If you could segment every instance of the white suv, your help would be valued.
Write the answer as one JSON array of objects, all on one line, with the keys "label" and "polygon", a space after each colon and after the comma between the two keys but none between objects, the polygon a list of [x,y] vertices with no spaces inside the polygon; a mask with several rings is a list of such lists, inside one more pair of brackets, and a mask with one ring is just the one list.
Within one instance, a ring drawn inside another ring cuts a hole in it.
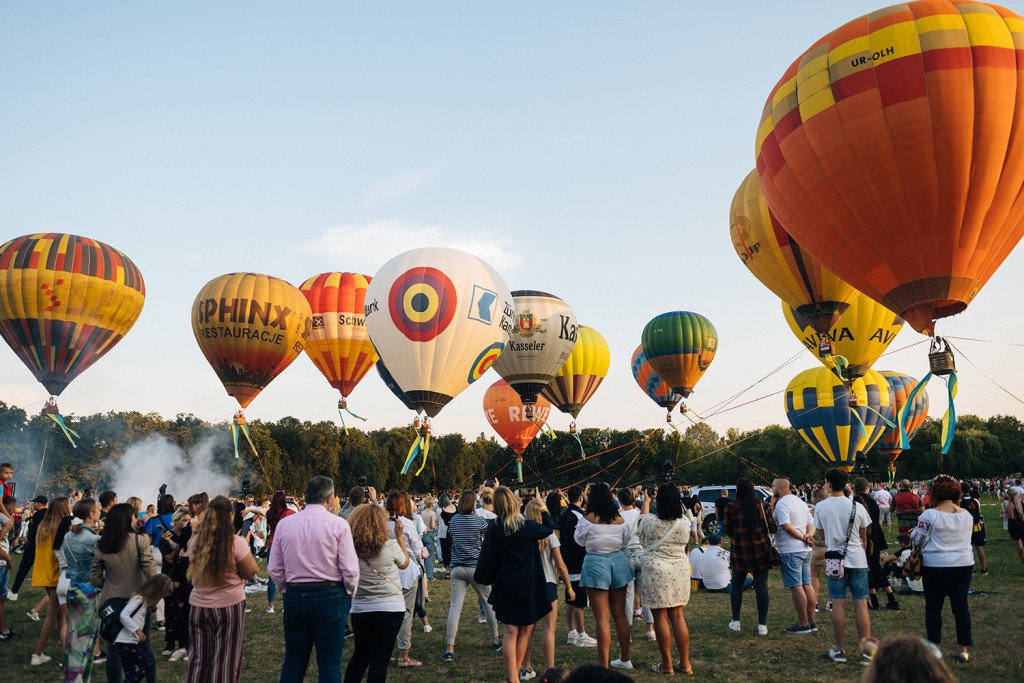
[{"label": "white suv", "polygon": [[[729,500],[735,500],[736,494],[736,485],[723,485],[721,486],[704,486],[691,489],[691,496],[697,496],[701,504],[702,510],[702,527],[705,534],[716,533],[722,534],[721,521],[718,517],[715,501],[721,497],[722,490],[728,491]],[[761,486],[754,486],[755,493],[761,502],[770,502],[772,495],[771,489]]]}]

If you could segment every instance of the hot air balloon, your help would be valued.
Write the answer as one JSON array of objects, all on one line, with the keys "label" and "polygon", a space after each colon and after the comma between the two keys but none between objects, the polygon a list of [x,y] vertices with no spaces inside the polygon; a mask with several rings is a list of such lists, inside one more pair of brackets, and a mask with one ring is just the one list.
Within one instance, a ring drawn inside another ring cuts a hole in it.
[{"label": "hot air balloon", "polygon": [[579,325],[576,344],[569,357],[555,375],[551,383],[540,393],[562,412],[577,418],[580,412],[596,391],[605,377],[610,365],[610,353],[607,343],[602,335],[592,328]]},{"label": "hot air balloon", "polygon": [[685,311],[675,311],[658,315],[647,323],[642,334],[642,350],[651,366],[674,391],[685,398],[689,397],[695,386],[714,359],[717,348],[717,333],[710,321],[702,315]]},{"label": "hot air balloon", "polygon": [[[834,353],[846,360],[843,371],[844,377],[853,379],[863,376],[886,350],[902,328],[903,320],[880,304],[866,296],[859,294],[829,333],[834,345]],[[818,353],[823,337],[812,328],[811,322],[800,313],[782,302],[783,314],[790,329],[800,342],[830,370],[835,366],[828,356],[823,357]]]},{"label": "hot air balloon", "polygon": [[495,431],[510,447],[517,456],[517,470],[518,480],[522,482],[522,454],[536,436],[541,430],[541,425],[550,415],[551,405],[543,397],[537,396],[532,418],[527,415],[525,407],[516,391],[503,380],[500,379],[488,388],[483,399],[484,414],[488,422]]},{"label": "hot air balloon", "polygon": [[923,0],[891,6],[857,19],[820,39],[791,65],[768,96],[756,137],[755,151],[761,187],[773,212],[805,249],[847,282],[900,315],[917,331],[933,336],[936,320],[964,311],[1024,233],[1024,62],[1015,53],[1024,38],[1024,20],[1003,7],[968,1]]},{"label": "hot air balloon", "polygon": [[15,238],[0,246],[0,335],[52,396],[44,412],[55,421],[74,445],[74,433],[64,423],[56,407],[55,399],[74,379],[98,360],[126,335],[140,315],[145,297],[145,286],[140,270],[127,256],[107,244],[81,236],[59,233],[40,233]]},{"label": "hot air balloon", "polygon": [[539,393],[548,384],[570,356],[577,339],[577,323],[575,314],[571,307],[558,297],[543,292],[528,290],[512,291],[516,312],[516,316],[511,327],[509,345],[494,363],[495,370],[517,393],[530,413]]},{"label": "hot air balloon", "polygon": [[869,369],[862,377],[852,381],[848,387],[832,372],[825,368],[814,368],[798,374],[789,384],[785,393],[784,403],[787,416],[792,426],[821,458],[830,464],[851,471],[854,465],[857,452],[867,452],[882,435],[884,428],[893,422],[893,410],[891,393],[886,379],[878,372]]},{"label": "hot air balloon", "polygon": [[[918,384],[917,380],[907,375],[891,371],[881,371],[889,385],[892,396],[894,414],[898,415],[907,403]],[[902,427],[908,443],[927,419],[929,403],[927,392],[923,389],[914,395],[908,415]],[[886,456],[889,461],[890,480],[894,479],[896,461],[904,448],[900,428],[887,426],[875,447],[878,452]]]},{"label": "hot air balloon", "polygon": [[730,210],[730,233],[734,249],[743,263],[760,282],[801,315],[822,338],[829,332],[857,294],[856,290],[823,266],[821,262],[800,247],[769,209],[760,188],[757,171],[753,170],[744,179],[733,198]]},{"label": "hot air balloon", "polygon": [[364,419],[348,410],[347,397],[379,358],[369,338],[365,323],[364,302],[366,290],[371,277],[347,272],[330,272],[310,277],[299,287],[310,305],[312,313],[312,328],[305,347],[306,353],[330,384],[341,393],[338,409],[344,427],[343,410],[358,419]]},{"label": "hot air balloon", "polygon": [[[192,312],[192,326],[197,343],[229,395],[235,398],[243,410],[263,389],[301,353],[312,328],[311,309],[302,292],[284,280],[271,276],[253,273],[231,273],[214,278],[201,289],[194,302]],[[249,438],[244,416],[239,410],[232,425],[236,446],[239,429]]]},{"label": "hot air balloon", "polygon": [[[370,338],[393,378],[415,408],[433,418],[453,398],[484,374],[506,348],[515,313],[513,300],[503,279],[492,267],[473,255],[451,248],[422,248],[405,252],[388,261],[374,277],[367,290],[364,307]],[[425,420],[403,468],[404,475],[416,455],[422,451],[424,465],[429,447],[429,422]]]},{"label": "hot air balloon", "polygon": [[666,421],[671,425],[671,412],[682,399],[680,395],[675,393],[669,385],[654,371],[643,352],[642,344],[636,348],[631,359],[631,369],[634,379],[647,396],[661,407],[666,409]]}]

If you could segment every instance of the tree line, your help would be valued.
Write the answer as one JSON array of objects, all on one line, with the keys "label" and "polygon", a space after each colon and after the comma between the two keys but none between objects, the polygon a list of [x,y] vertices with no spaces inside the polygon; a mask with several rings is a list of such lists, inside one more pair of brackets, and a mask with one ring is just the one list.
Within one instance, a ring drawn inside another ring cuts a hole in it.
[{"label": "tree line", "polygon": [[[364,483],[380,490],[405,489],[416,492],[439,491],[473,486],[496,475],[502,482],[514,482],[515,456],[508,447],[483,433],[471,440],[458,433],[432,436],[429,458],[420,476],[413,476],[421,463],[417,460],[405,476],[400,471],[415,434],[410,426],[364,431],[327,422],[302,421],[292,417],[250,423],[250,432],[258,457],[241,438],[236,460],[228,423],[210,423],[186,413],[170,418],[130,411],[64,417],[68,426],[80,435],[75,449],[48,417],[0,402],[0,459],[17,465],[20,497],[31,484],[43,493],[84,489],[99,491],[110,485],[119,460],[129,446],[157,433],[187,453],[202,443],[212,450],[211,466],[233,476],[237,493],[263,494],[275,488],[297,493],[315,473],[333,476],[340,492]],[[552,488],[597,481],[618,485],[662,482],[667,476],[681,484],[731,484],[742,475],[762,484],[781,474],[798,483],[821,480],[829,465],[816,455],[792,429],[776,425],[746,431],[730,428],[722,435],[705,423],[696,423],[681,431],[585,428],[579,432],[579,442],[569,433],[556,432],[555,438],[540,434],[523,454],[523,487]],[[999,415],[984,419],[971,415],[959,416],[953,447],[946,457],[939,453],[940,422],[929,418],[898,462],[898,476],[924,480],[941,472],[964,478],[984,478],[1024,471],[1024,422],[1012,415]],[[887,479],[887,458],[873,452],[869,454],[866,476],[876,482]]]}]

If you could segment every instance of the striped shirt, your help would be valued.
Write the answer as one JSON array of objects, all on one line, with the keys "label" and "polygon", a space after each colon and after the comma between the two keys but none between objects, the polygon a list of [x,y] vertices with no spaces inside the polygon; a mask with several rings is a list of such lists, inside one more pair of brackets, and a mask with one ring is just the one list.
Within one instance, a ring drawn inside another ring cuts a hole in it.
[{"label": "striped shirt", "polygon": [[462,566],[475,567],[477,563],[480,553],[485,531],[489,524],[488,520],[474,514],[455,514],[448,526],[448,538],[452,541],[451,560],[451,567],[457,567]]}]

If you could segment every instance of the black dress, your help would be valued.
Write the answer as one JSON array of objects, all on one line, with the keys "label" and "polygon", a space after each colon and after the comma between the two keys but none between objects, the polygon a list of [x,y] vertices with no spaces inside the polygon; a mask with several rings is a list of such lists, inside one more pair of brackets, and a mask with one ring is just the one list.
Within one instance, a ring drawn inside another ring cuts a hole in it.
[{"label": "black dress", "polygon": [[[450,567],[451,563],[451,555],[452,541],[450,535],[446,534],[446,537],[439,539],[442,553],[442,559],[443,563],[446,568]],[[449,513],[441,509],[440,516],[446,527],[449,525],[452,519],[457,512],[453,512]]]},{"label": "black dress", "polygon": [[887,586],[887,580],[882,571],[880,557],[881,551],[888,548],[887,540],[880,524],[880,509],[876,501],[869,495],[857,495],[857,501],[865,507],[872,522],[867,532],[868,540],[867,552],[869,575],[869,588],[877,590]]},{"label": "black dress", "polygon": [[964,497],[961,502],[961,507],[966,510],[972,515],[973,523],[971,541],[972,547],[983,547],[987,545],[987,534],[979,502],[975,499],[971,497]]},{"label": "black dress", "polygon": [[507,534],[499,518],[489,528],[487,542],[492,550],[496,550],[498,571],[488,601],[493,607],[498,621],[505,624],[524,626],[532,625],[549,613],[551,609],[538,542],[552,533],[551,529],[532,521],[526,520],[521,528],[511,535]]}]

